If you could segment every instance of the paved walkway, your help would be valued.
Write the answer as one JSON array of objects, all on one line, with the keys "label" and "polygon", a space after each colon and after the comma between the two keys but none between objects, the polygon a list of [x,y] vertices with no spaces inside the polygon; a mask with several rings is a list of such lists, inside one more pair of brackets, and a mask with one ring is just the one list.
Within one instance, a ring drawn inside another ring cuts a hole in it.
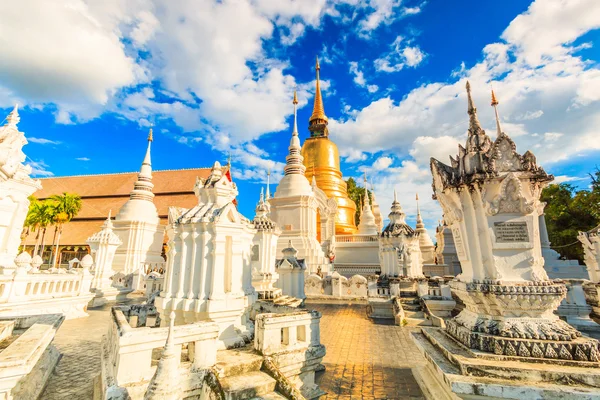
[{"label": "paved walkway", "polygon": [[326,347],[327,353],[323,362],[327,370],[317,375],[318,384],[328,395],[321,398],[329,400],[380,399],[424,399],[423,395],[412,373],[411,368],[424,365],[425,361],[409,336],[410,328],[401,328],[383,320],[375,323],[366,316],[366,306],[362,305],[345,306],[308,304],[307,308],[321,311],[323,315],[321,322],[321,341]]},{"label": "paved walkway", "polygon": [[[381,323],[375,323],[366,317],[364,305],[347,306],[310,304],[307,308],[320,310],[323,314],[321,321],[321,342],[327,347],[327,354],[324,360],[326,371],[317,375],[318,384],[328,394],[321,399],[353,400],[358,399],[423,399],[422,393],[411,372],[411,368],[426,363],[409,337],[409,329]],[[100,372],[100,344],[102,336],[107,333],[109,324],[109,306],[98,309],[88,310],[90,317],[65,321],[55,337],[54,344],[63,355],[57,366],[41,399],[47,400],[70,399],[85,400],[92,399],[93,389],[92,381]]]},{"label": "paved walkway", "polygon": [[[57,400],[67,399],[88,400],[93,398],[93,379],[100,373],[100,345],[102,336],[108,333],[110,314],[110,306],[105,306],[88,310],[89,317],[64,321],[57,333],[53,342],[62,355],[60,360],[51,377],[45,390],[40,399],[45,400]],[[134,298],[126,303],[142,302],[143,298]]]}]

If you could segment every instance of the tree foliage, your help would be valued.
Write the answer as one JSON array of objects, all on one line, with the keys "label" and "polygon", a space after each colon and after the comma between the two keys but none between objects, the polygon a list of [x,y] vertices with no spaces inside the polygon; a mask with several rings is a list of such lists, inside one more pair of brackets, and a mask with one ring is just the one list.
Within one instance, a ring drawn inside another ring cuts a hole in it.
[{"label": "tree foliage", "polygon": [[[551,247],[555,248],[564,257],[568,259],[577,259],[583,264],[583,248],[577,241],[578,231],[588,231],[600,224],[600,170],[598,169],[590,176],[592,181],[589,190],[578,190],[572,185],[567,183],[551,184],[542,191],[541,200],[547,203],[545,209],[546,221]],[[566,246],[574,243],[574,245]]]},{"label": "tree foliage", "polygon": [[[357,212],[355,216],[355,224],[358,225],[360,220],[360,216],[362,211],[361,202],[365,195],[365,188],[363,187],[357,186],[356,181],[351,177],[346,180],[347,188],[348,195],[351,200],[353,200],[357,207]],[[368,195],[371,200],[371,191],[367,190]]]}]

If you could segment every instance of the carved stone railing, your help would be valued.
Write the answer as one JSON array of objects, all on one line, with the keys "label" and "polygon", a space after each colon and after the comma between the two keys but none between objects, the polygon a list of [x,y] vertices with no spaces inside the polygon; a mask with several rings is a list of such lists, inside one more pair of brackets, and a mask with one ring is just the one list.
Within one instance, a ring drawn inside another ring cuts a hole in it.
[{"label": "carved stone railing", "polygon": [[88,302],[93,298],[94,294],[90,292],[90,287],[93,276],[87,268],[67,271],[62,269],[39,271],[36,267],[32,269],[30,256],[26,261],[20,260],[17,268],[12,275],[0,275],[0,317],[7,316],[43,314],[64,314],[68,319],[87,315],[86,310]]},{"label": "carved stone railing", "polygon": [[354,275],[349,279],[341,275],[336,271],[330,276],[323,278],[315,274],[311,274],[305,281],[305,289],[304,291],[308,299],[322,298],[343,299],[367,299],[368,295],[368,280],[364,276],[358,275]]},{"label": "carved stone railing", "polygon": [[350,277],[354,275],[379,275],[381,271],[381,266],[377,263],[334,263],[334,270],[340,274],[345,276]]},{"label": "carved stone railing", "polygon": [[320,342],[320,330],[319,326],[321,315],[318,311],[300,311],[280,314],[270,313],[256,315],[255,328],[254,348],[265,356],[269,356],[279,371],[288,378],[293,385],[298,388],[306,398],[316,398],[323,393],[314,382],[314,375],[325,354],[325,348]]},{"label": "carved stone railing", "polygon": [[377,242],[379,239],[377,235],[336,235],[336,243],[356,243],[373,242]]},{"label": "carved stone railing", "polygon": [[[157,323],[156,316],[145,316],[143,307],[147,307],[150,313],[157,311],[151,306],[139,306],[135,307],[113,307],[111,311],[111,322],[108,334],[102,340],[102,366],[101,385],[104,392],[104,398],[123,398],[134,397],[139,391],[143,394],[148,381],[153,375],[156,368],[153,364],[153,351],[164,348],[169,327],[155,327]],[[200,370],[212,368],[216,363],[217,340],[219,328],[215,322],[199,322],[174,327],[173,338],[175,349],[181,356],[182,346],[187,347],[188,362],[192,370]]]},{"label": "carved stone railing", "polygon": [[434,276],[444,276],[449,274],[449,266],[444,264],[427,264],[423,265],[423,273],[424,275],[433,277]]}]

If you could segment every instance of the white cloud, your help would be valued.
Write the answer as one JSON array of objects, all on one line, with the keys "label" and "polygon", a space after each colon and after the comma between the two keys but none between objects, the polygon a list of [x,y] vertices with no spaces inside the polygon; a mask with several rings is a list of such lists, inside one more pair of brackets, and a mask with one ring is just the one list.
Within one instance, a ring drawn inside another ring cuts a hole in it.
[{"label": "white cloud", "polygon": [[516,120],[531,120],[536,119],[541,117],[544,113],[542,110],[537,110],[535,111],[528,111],[521,115],[517,115],[513,118]]},{"label": "white cloud", "polygon": [[28,142],[33,143],[44,145],[49,144],[56,145],[60,144],[60,142],[51,140],[45,138],[27,137]]},{"label": "white cloud", "polygon": [[359,68],[358,62],[349,62],[349,72],[354,75],[353,81],[357,86],[362,87],[367,89],[369,93],[375,93],[379,88],[377,85],[367,84],[364,74]]},{"label": "white cloud", "polygon": [[32,172],[31,175],[35,177],[45,177],[54,176],[54,173],[48,170],[48,165],[42,160],[38,161],[30,160],[25,164],[28,165],[32,168]]},{"label": "white cloud", "polygon": [[407,41],[402,36],[398,36],[391,45],[391,51],[382,55],[374,61],[374,65],[377,71],[390,73],[399,71],[406,67],[416,67],[425,59],[426,55],[420,48],[418,45],[411,45],[412,40]]},{"label": "white cloud", "polygon": [[359,22],[359,36],[366,38],[370,38],[370,33],[377,29],[382,25],[388,25],[397,20],[404,17],[417,14],[422,11],[420,7],[406,7],[402,6],[403,0],[367,0],[359,2],[356,6],[364,8],[366,11],[366,17]]},{"label": "white cloud", "polygon": [[84,157],[80,157],[75,159],[79,161],[83,161],[85,162],[90,161],[90,158]]},{"label": "white cloud", "polygon": [[557,175],[559,176],[555,176],[555,178],[553,182],[551,182],[555,184],[571,182],[575,181],[579,181],[588,179],[587,177],[581,178],[583,177],[578,177],[563,175]]},{"label": "white cloud", "polygon": [[125,51],[125,46],[121,43],[117,26],[118,20],[111,21],[99,19],[90,6],[82,0],[66,0],[58,3],[32,0],[24,0],[17,2],[0,2],[0,35],[3,52],[0,63],[0,86],[32,103],[54,103],[67,110],[81,109],[84,119],[91,112],[82,110],[90,106],[105,106],[113,93],[120,88],[134,84],[142,80],[143,73],[141,68]]}]

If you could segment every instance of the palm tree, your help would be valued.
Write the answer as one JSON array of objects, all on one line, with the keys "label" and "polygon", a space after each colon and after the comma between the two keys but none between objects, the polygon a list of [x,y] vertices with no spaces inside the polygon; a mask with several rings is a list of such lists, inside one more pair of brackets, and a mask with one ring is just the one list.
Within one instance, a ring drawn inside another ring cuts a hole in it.
[{"label": "palm tree", "polygon": [[39,201],[32,195],[27,198],[30,202],[26,218],[24,224],[25,232],[25,236],[23,246],[23,252],[26,248],[25,242],[30,232],[34,232],[37,230],[36,240],[34,254],[37,252],[37,248],[39,236],[39,222],[37,218],[38,215],[37,210],[39,207]]},{"label": "palm tree", "polygon": [[38,225],[42,232],[41,243],[41,248],[38,254],[43,257],[43,255],[45,244],[45,236],[48,226],[52,224],[54,219],[55,211],[53,202],[48,200],[44,200],[43,202],[39,202],[39,208],[36,212],[40,214],[35,218],[39,219]]},{"label": "palm tree", "polygon": [[57,263],[60,237],[62,232],[63,225],[68,222],[77,215],[77,213],[81,210],[82,204],[81,197],[76,194],[63,192],[63,195],[54,195],[50,197],[50,200],[54,202],[55,212],[53,222],[55,225],[55,247],[52,265],[55,269]]}]

